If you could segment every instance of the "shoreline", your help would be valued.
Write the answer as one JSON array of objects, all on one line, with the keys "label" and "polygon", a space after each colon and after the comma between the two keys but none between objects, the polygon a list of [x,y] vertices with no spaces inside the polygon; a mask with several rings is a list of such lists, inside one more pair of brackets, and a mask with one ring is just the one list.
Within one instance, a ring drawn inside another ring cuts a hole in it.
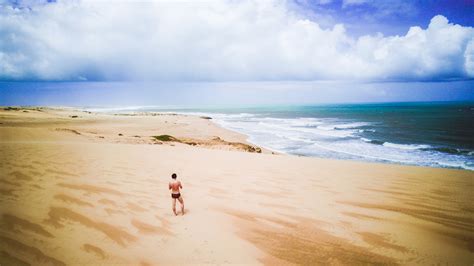
[{"label": "shoreline", "polygon": [[[328,159],[280,154],[244,152],[242,147],[227,144],[245,141],[244,135],[219,127],[207,119],[176,115],[118,116],[45,109],[33,110],[0,111],[0,168],[2,175],[0,179],[0,261],[9,264],[36,264],[40,261],[56,265],[71,264],[235,264],[435,264],[439,263],[471,265],[474,248],[472,189],[473,171]],[[186,214],[176,217],[172,214],[168,182],[173,171],[182,182]],[[151,136],[170,135],[181,141],[156,143]],[[215,135],[227,142],[213,141]],[[203,142],[195,145],[188,144],[191,140]]]},{"label": "shoreline", "polygon": [[[268,153],[276,155],[292,156],[319,159],[324,160],[347,161],[356,163],[407,166],[438,169],[449,169],[474,172],[474,170],[453,166],[449,167],[437,166],[428,166],[409,163],[404,163],[396,161],[378,159],[374,161],[361,160],[355,159],[331,158],[305,155],[301,154],[293,154],[273,149],[257,143],[248,140],[251,136],[244,133],[222,126],[212,118],[204,115],[200,115],[191,113],[189,114],[182,112],[177,112],[143,111],[134,111],[119,113],[111,111],[104,112],[94,111],[90,111],[87,109],[76,107],[63,107],[33,106],[0,106],[0,112],[5,111],[6,108],[19,109],[16,111],[31,110],[29,111],[40,110],[51,111],[61,113],[68,116],[79,115],[85,113],[90,115],[110,117],[144,117],[167,116],[176,116],[191,117],[208,120],[216,127],[222,129],[225,133],[221,133],[235,143],[240,143],[261,149],[261,153]],[[207,145],[210,143],[202,143],[202,145],[191,145],[203,148],[212,148],[213,145]],[[196,142],[192,138],[189,142]]]},{"label": "shoreline", "polygon": [[[125,112],[113,115],[129,115],[131,116],[136,115],[141,116],[139,115],[156,114],[168,114],[175,115],[173,114],[188,116],[192,116],[209,119],[217,126],[244,136],[246,137],[245,142],[248,144],[259,147],[268,152],[275,154],[293,156],[314,158],[331,160],[335,160],[350,161],[364,163],[389,164],[395,165],[424,167],[442,169],[454,169],[470,171],[474,171],[474,169],[451,165],[446,164],[443,166],[442,164],[438,164],[438,166],[420,165],[413,162],[405,162],[398,160],[382,159],[377,157],[371,156],[362,156],[367,159],[336,158],[327,157],[319,156],[314,156],[302,154],[294,154],[279,150],[274,149],[262,144],[249,140],[252,136],[245,133],[225,126],[216,121],[216,119],[212,118],[211,119],[212,113],[199,113],[173,112],[169,111],[165,112],[153,111],[133,111],[130,113]],[[323,148],[331,152],[336,152],[346,154],[352,156],[360,156],[353,153],[341,151],[337,151],[327,148]],[[107,114],[113,114],[112,112]],[[388,143],[392,145],[392,143]]]}]

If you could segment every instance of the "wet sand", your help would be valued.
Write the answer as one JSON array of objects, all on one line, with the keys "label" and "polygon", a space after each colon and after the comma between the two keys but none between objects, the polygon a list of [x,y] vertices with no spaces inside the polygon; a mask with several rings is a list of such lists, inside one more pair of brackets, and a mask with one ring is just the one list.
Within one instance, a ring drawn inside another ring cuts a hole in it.
[{"label": "wet sand", "polygon": [[[356,264],[438,264],[472,265],[474,261],[474,173],[469,171],[330,160],[274,154],[264,149],[260,152],[241,135],[221,128],[204,118],[169,114],[108,115],[66,110],[39,109],[0,111],[0,265],[128,264],[133,265],[190,264]],[[184,187],[182,192],[186,207],[185,216],[174,216],[171,210],[171,199],[167,186],[172,172],[177,173]],[[169,135],[180,141],[160,141],[152,136]]]}]

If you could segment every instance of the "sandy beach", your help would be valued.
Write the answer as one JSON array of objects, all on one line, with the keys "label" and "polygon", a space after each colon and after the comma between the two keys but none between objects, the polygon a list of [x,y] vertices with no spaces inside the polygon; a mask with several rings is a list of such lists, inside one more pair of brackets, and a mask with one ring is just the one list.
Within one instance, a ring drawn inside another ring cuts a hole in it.
[{"label": "sandy beach", "polygon": [[[230,264],[267,265],[302,264],[306,265],[329,264],[341,265],[382,264],[427,264],[472,265],[474,261],[474,172],[470,171],[323,159],[276,154],[246,142],[246,136],[221,128],[205,117],[152,113],[139,113],[132,115],[119,115],[51,108],[1,109],[0,117],[0,265],[96,265],[112,264],[143,265]],[[168,187],[171,173],[177,173],[184,187],[185,215],[175,216],[171,210],[171,199]]]}]

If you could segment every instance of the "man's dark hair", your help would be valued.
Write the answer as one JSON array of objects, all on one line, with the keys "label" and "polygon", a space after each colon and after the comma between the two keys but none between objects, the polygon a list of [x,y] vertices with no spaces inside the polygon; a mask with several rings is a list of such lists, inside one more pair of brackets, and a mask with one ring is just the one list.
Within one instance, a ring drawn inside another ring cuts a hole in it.
[{"label": "man's dark hair", "polygon": [[174,172],[171,177],[174,179],[176,179],[177,176]]}]

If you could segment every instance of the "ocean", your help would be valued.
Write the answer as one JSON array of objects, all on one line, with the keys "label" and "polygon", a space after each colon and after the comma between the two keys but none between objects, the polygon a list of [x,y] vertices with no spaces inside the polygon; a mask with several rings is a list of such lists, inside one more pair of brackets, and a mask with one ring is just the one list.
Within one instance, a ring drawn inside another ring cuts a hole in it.
[{"label": "ocean", "polygon": [[179,108],[165,109],[157,107],[138,107],[111,109],[115,112],[145,111],[154,111],[184,113],[212,117],[214,122],[225,128],[248,135],[251,143],[282,153],[315,157],[389,163],[474,170],[474,103],[446,102],[430,102],[428,103],[388,103],[366,104],[339,104],[323,105],[240,107],[236,108]]}]

